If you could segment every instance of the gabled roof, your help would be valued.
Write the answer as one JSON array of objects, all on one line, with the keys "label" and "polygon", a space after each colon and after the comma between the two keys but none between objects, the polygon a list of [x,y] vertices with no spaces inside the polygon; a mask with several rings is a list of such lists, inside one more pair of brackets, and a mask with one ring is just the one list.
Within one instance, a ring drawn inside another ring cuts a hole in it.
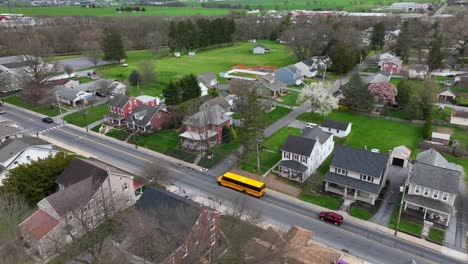
[{"label": "gabled roof", "polygon": [[425,151],[421,152],[417,155],[416,161],[422,163],[428,164],[434,166],[440,167],[452,170],[455,170],[463,172],[464,171],[462,166],[452,163],[448,162],[440,153],[433,149],[430,149]]},{"label": "gabled roof", "polygon": [[409,181],[410,183],[449,193],[456,194],[459,192],[459,187],[460,183],[461,175],[460,171],[452,170],[423,163],[416,161],[412,169],[411,175]]},{"label": "gabled roof", "polygon": [[21,133],[23,130],[15,123],[10,121],[4,120],[0,120],[0,138],[4,138],[9,136]]},{"label": "gabled roof", "polygon": [[310,156],[315,145],[316,141],[316,140],[304,137],[292,135],[289,135],[284,144],[283,145],[281,150],[284,151],[297,154],[304,156]]},{"label": "gabled roof", "polygon": [[334,167],[340,168],[355,172],[365,174],[374,177],[381,177],[385,171],[387,167],[389,156],[360,149],[348,147],[347,146],[337,145],[335,148],[334,154],[330,165]]},{"label": "gabled roof", "polygon": [[335,129],[341,130],[345,131],[348,127],[350,124],[351,123],[336,120],[332,119],[325,119],[321,125],[323,127]]},{"label": "gabled roof", "polygon": [[434,199],[427,197],[426,197],[419,195],[413,195],[407,194],[405,197],[405,201],[429,208],[452,215],[453,211],[454,208],[448,204],[439,200]]},{"label": "gabled roof", "polygon": [[210,99],[204,102],[200,107],[206,107],[218,105],[226,109],[228,109],[231,107],[227,100],[222,96],[217,96],[217,97]]},{"label": "gabled roof", "polygon": [[456,94],[448,88],[438,93],[438,95],[448,96],[455,97],[456,97]]},{"label": "gabled roof", "polygon": [[123,108],[127,102],[131,99],[129,96],[122,94],[116,94],[109,104],[109,106],[112,106],[118,108]]},{"label": "gabled roof", "polygon": [[210,83],[212,80],[216,80],[217,79],[215,75],[211,72],[208,72],[198,75],[198,78],[202,80],[202,81],[206,83]]},{"label": "gabled roof", "polygon": [[134,122],[136,126],[146,127],[148,124],[158,112],[159,112],[160,108],[159,106],[155,106],[151,107],[147,105],[138,105],[137,107],[127,119],[126,122],[131,124]]},{"label": "gabled roof", "polygon": [[403,62],[400,58],[396,57],[392,57],[392,58],[387,59],[382,62],[383,64],[390,63],[394,64],[399,66],[403,64]]},{"label": "gabled roof", "polygon": [[254,81],[268,89],[272,91],[278,91],[286,88],[286,84],[277,79],[273,74],[268,74],[259,78]]},{"label": "gabled roof", "polygon": [[42,210],[38,210],[35,212],[23,222],[20,225],[20,227],[34,238],[34,239],[39,240],[49,233],[54,227],[58,225],[59,221],[50,215],[46,212]]},{"label": "gabled roof", "polygon": [[[380,185],[354,178],[339,174],[335,173],[328,171],[330,172],[327,172],[324,179],[325,181],[330,182],[360,190],[371,193],[375,194],[379,194],[380,190]],[[381,185],[382,183],[384,181],[381,181]]]},{"label": "gabled roof", "polygon": [[60,175],[56,178],[56,183],[62,185],[66,188],[89,177],[93,177],[97,179],[103,179],[107,178],[107,173],[106,169],[96,166],[88,160],[80,159],[75,157]]},{"label": "gabled roof", "polygon": [[303,172],[307,171],[308,167],[303,164],[297,161],[293,160],[283,160],[277,165],[291,169],[296,171]]},{"label": "gabled roof", "polygon": [[254,46],[253,49],[258,48],[268,49],[263,45],[261,44],[258,44]]},{"label": "gabled roof", "polygon": [[386,72],[378,72],[380,73],[373,74],[366,78],[366,82],[367,84],[381,82],[389,82],[390,80],[390,74]]},{"label": "gabled roof", "polygon": [[27,136],[20,138],[13,139],[15,138],[9,138],[4,141],[0,146],[0,162],[4,162],[22,152],[28,148],[32,146],[47,145],[51,145],[51,144],[39,138],[35,137],[25,137]]},{"label": "gabled roof", "polygon": [[213,125],[220,125],[231,119],[225,113],[228,111],[222,107],[218,105],[208,107],[204,110],[200,111],[187,118],[183,123],[183,124],[192,126],[199,127],[210,124]]},{"label": "gabled roof", "polygon": [[317,126],[316,126],[312,128],[305,128],[302,132],[301,137],[303,137],[315,140],[318,138],[319,142],[322,144],[326,142],[331,136],[332,138],[332,134],[325,132]]}]

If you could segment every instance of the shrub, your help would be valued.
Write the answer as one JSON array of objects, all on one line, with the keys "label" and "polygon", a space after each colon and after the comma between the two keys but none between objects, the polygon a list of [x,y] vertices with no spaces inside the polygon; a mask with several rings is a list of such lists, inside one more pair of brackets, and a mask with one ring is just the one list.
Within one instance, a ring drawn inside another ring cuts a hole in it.
[{"label": "shrub", "polygon": [[339,104],[338,107],[339,110],[342,111],[348,111],[349,109],[349,107],[348,106]]},{"label": "shrub", "polygon": [[426,139],[430,139],[432,135],[432,118],[429,116],[426,120],[423,127],[423,138]]},{"label": "shrub", "polygon": [[237,133],[233,126],[230,126],[231,134],[233,139],[236,140],[238,136],[237,137]]}]

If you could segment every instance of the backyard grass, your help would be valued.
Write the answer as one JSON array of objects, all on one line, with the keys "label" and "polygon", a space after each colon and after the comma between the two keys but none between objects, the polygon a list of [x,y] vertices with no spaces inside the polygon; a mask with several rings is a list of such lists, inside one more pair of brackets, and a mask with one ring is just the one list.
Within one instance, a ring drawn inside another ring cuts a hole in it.
[{"label": "backyard grass", "polygon": [[[51,117],[56,116],[60,114],[60,110],[57,106],[51,105],[35,105],[23,99],[19,96],[18,95],[14,95],[4,99],[5,102],[13,105],[33,111]],[[65,113],[66,109],[62,108],[62,112]]]},{"label": "backyard grass", "polygon": [[[234,45],[207,49],[198,51],[196,56],[188,56],[183,53],[181,58],[169,57],[165,57],[157,60],[155,73],[157,78],[157,82],[149,85],[140,85],[140,92],[148,95],[159,96],[163,88],[170,80],[178,79],[187,74],[199,74],[207,72],[211,72],[217,75],[221,72],[229,70],[236,64],[243,63],[249,66],[262,65],[281,67],[295,62],[294,54],[284,45],[273,41],[260,41],[256,44],[263,44],[271,49],[269,53],[262,55],[253,55],[251,49],[255,44],[246,42],[235,43]],[[127,80],[132,70],[136,69],[140,61],[147,60],[155,60],[155,58],[150,50],[127,51],[127,58],[128,67],[122,67],[117,65],[111,66],[102,66],[97,68],[102,77],[121,80]],[[136,95],[137,91],[136,87],[131,87],[130,91],[132,95]]]},{"label": "backyard grass", "polygon": [[279,106],[277,106],[274,110],[267,114],[268,121],[267,119],[268,125],[270,125],[272,124],[283,117],[292,111],[291,109],[285,107]]},{"label": "backyard grass", "polygon": [[449,121],[450,117],[452,113],[452,108],[446,107],[442,108],[437,106],[434,106],[432,109],[432,119],[435,120]]},{"label": "backyard grass", "polygon": [[260,172],[257,172],[256,152],[250,152],[246,154],[244,159],[241,163],[241,167],[243,170],[251,172],[264,173],[269,169],[275,165],[281,158],[281,147],[286,139],[290,134],[295,135],[299,135],[301,132],[301,130],[296,128],[284,127],[268,138],[263,142],[263,148],[260,152]]},{"label": "backyard grass", "polygon": [[299,93],[297,92],[293,92],[289,91],[288,94],[279,99],[278,101],[283,104],[291,106],[295,106],[299,105],[298,101]]},{"label": "backyard grass", "polygon": [[315,193],[306,193],[304,192],[300,194],[298,198],[301,200],[321,206],[332,210],[337,210],[341,204],[342,200],[336,197],[331,196],[327,195],[323,195]]},{"label": "backyard grass", "polygon": [[321,124],[325,118],[328,118],[352,123],[352,128],[351,133],[345,138],[344,145],[351,146],[351,147],[372,149],[375,148],[380,149],[381,153],[388,153],[388,151],[399,145],[404,145],[413,150],[413,155],[416,154],[415,150],[417,149],[422,132],[422,126],[415,125],[404,122],[399,122],[373,117],[358,113],[342,111],[334,111],[326,117],[316,114],[304,113],[297,118],[302,121]]},{"label": "backyard grass", "polygon": [[351,216],[362,219],[367,221],[368,220],[373,216],[370,212],[363,208],[351,205],[351,209],[350,212]]},{"label": "backyard grass", "polygon": [[[127,16],[144,15],[176,16],[189,16],[193,15],[212,16],[216,16],[227,15],[230,11],[229,9],[213,8],[185,7],[153,7],[145,6],[146,12],[124,12],[120,13],[116,12],[116,7],[90,8],[83,8],[79,6],[58,6],[56,7],[15,7],[15,12],[35,17],[44,16],[116,16],[123,17]],[[0,13],[8,13],[8,9],[4,7],[0,7]]]},{"label": "backyard grass", "polygon": [[445,230],[440,229],[435,227],[431,227],[429,230],[428,239],[435,242],[442,244],[445,236]]},{"label": "backyard grass", "polygon": [[211,155],[211,159],[208,159],[208,155],[207,154],[203,156],[200,160],[197,165],[198,165],[205,168],[211,168],[235,150],[240,147],[240,143],[237,141],[232,141],[234,142],[220,144],[212,148],[209,152]]},{"label": "backyard grass", "polygon": [[86,113],[86,122],[82,113],[81,110],[75,113],[73,113],[64,117],[64,120],[68,123],[81,127],[85,127],[87,121],[88,125],[99,120],[104,118],[104,115],[108,113],[108,105],[106,104],[99,104],[101,105],[96,105],[92,107],[88,108],[85,109]]}]

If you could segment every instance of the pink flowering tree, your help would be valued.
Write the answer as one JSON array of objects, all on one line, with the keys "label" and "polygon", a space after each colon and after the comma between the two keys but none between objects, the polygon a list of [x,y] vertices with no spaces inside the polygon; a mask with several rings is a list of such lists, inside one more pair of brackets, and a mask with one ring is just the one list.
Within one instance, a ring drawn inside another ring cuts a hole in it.
[{"label": "pink flowering tree", "polygon": [[379,82],[375,83],[372,83],[368,88],[371,93],[376,97],[377,97],[379,102],[388,103],[395,103],[395,98],[397,94],[397,89],[392,83],[384,82]]}]

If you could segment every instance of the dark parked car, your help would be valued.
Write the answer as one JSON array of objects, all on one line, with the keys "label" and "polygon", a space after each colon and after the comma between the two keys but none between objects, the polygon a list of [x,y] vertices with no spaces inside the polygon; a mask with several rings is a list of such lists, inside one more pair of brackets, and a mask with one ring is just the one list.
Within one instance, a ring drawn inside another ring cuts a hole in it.
[{"label": "dark parked car", "polygon": [[321,212],[319,215],[320,220],[330,222],[336,225],[340,225],[343,221],[344,219],[342,218],[344,217],[339,214],[332,212]]},{"label": "dark parked car", "polygon": [[95,92],[95,95],[102,98],[106,97],[107,96],[102,93],[100,92]]},{"label": "dark parked car", "polygon": [[53,123],[53,119],[49,117],[46,117],[42,119],[43,122],[48,123]]},{"label": "dark parked car", "polygon": [[5,114],[5,111],[1,109],[0,110],[0,114]]}]

